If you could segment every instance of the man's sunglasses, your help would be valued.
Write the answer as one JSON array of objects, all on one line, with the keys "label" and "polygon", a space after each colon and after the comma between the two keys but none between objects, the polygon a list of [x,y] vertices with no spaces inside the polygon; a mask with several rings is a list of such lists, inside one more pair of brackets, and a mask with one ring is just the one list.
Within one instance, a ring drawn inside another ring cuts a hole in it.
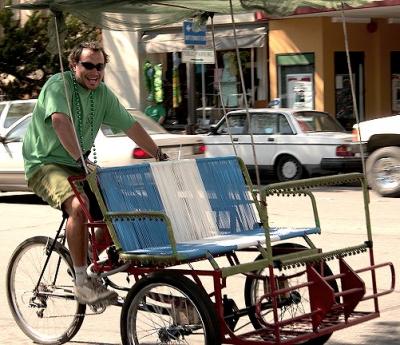
[{"label": "man's sunglasses", "polygon": [[105,66],[106,65],[102,63],[94,64],[90,62],[86,62],[80,61],[78,63],[82,65],[85,69],[89,70],[93,70],[94,68],[98,71],[100,71],[104,70]]}]

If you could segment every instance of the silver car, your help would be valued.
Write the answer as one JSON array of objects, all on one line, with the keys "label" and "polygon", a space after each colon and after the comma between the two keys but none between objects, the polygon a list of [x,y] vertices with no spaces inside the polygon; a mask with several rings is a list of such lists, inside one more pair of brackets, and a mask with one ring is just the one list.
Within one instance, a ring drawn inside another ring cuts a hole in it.
[{"label": "silver car", "polygon": [[[22,143],[23,137],[30,122],[32,114],[28,114],[16,122],[6,131],[5,135],[0,135],[0,191],[29,191],[24,177],[24,173],[22,153]],[[123,133],[113,133],[109,127],[103,126],[97,136],[95,142],[99,166],[119,166],[153,160],[150,156]],[[129,110],[141,124],[164,153],[167,153],[171,159],[178,159],[198,157],[204,156],[205,148],[202,136],[195,135],[173,134],[169,133],[157,123],[139,111],[133,110]]]}]

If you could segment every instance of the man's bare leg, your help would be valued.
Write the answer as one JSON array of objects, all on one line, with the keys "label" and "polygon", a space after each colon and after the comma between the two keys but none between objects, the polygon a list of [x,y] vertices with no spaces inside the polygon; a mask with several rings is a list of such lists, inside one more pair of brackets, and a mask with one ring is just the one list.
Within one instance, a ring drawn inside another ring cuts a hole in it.
[{"label": "man's bare leg", "polygon": [[66,232],[68,244],[74,267],[82,267],[87,265],[87,257],[86,257],[88,242],[88,232],[84,224],[87,220],[85,215],[81,208],[80,204],[78,200],[75,196],[72,196],[66,200],[63,205],[65,210],[69,216],[66,228]]},{"label": "man's bare leg", "polygon": [[[106,300],[112,301],[117,299],[117,294],[113,291],[108,290],[103,286],[88,278],[86,273],[87,265],[88,232],[85,223],[87,219],[83,211],[77,198],[74,196],[66,200],[63,205],[65,210],[69,216],[66,228],[67,235],[67,239],[75,271],[75,293],[76,297],[80,303],[92,304]],[[87,199],[84,198],[85,202],[88,203]]]}]

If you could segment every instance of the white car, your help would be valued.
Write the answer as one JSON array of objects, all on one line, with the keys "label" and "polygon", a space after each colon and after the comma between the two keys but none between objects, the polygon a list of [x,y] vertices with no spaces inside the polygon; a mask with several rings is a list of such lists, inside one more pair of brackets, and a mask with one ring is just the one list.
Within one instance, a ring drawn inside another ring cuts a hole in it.
[{"label": "white car", "polygon": [[361,160],[350,150],[351,137],[337,121],[327,113],[318,111],[291,109],[280,109],[266,108],[262,109],[249,109],[249,114],[251,121],[251,129],[247,118],[247,114],[245,110],[230,111],[227,115],[232,141],[230,137],[227,124],[224,117],[211,128],[211,133],[204,138],[207,146],[206,157],[234,155],[233,143],[237,149],[237,156],[241,157],[250,171],[254,170],[255,164],[252,146],[251,133],[252,131],[257,162],[261,172],[274,172],[280,181],[295,180],[307,175],[325,174],[341,172],[361,171]]},{"label": "white car", "polygon": [[353,142],[354,140],[353,152],[358,154],[362,151],[364,156],[367,157],[366,164],[366,174],[368,182],[371,188],[380,195],[386,197],[400,197],[400,115],[395,115],[359,122],[361,123],[353,125]]},{"label": "white car", "polygon": [[[0,136],[0,191],[29,191],[24,176],[24,171],[22,153],[22,140],[31,119],[32,114],[28,114],[11,126],[4,136]],[[146,152],[139,147],[123,133],[113,134],[109,127],[103,126],[97,136],[95,141],[98,163],[99,166],[119,166],[151,160],[153,160]],[[202,136],[194,135],[172,134],[167,131],[147,116],[136,110],[130,110],[130,111],[150,135],[159,147],[172,159],[179,159],[193,157],[200,157],[204,156],[205,146],[203,142]]]},{"label": "white car", "polygon": [[4,101],[0,102],[0,135],[5,133],[11,125],[20,119],[27,114],[31,113],[35,106],[37,99],[29,99],[27,100],[18,100]]}]

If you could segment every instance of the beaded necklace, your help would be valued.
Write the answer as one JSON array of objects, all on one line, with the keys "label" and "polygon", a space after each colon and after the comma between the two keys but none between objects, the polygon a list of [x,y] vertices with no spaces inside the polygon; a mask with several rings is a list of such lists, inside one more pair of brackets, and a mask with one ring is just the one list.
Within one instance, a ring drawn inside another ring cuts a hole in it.
[{"label": "beaded necklace", "polygon": [[[77,127],[78,126],[77,130],[79,138],[80,145],[83,152],[89,151],[89,147],[86,151],[84,147],[83,128],[83,114],[79,95],[78,90],[77,82],[74,75],[73,77],[74,99],[76,106]],[[93,154],[93,160],[96,165],[97,162],[97,156],[96,149],[94,141],[95,137],[94,128],[94,123],[95,109],[93,91],[90,91],[89,95],[90,109],[89,119],[91,139],[93,142],[92,148]]]}]

